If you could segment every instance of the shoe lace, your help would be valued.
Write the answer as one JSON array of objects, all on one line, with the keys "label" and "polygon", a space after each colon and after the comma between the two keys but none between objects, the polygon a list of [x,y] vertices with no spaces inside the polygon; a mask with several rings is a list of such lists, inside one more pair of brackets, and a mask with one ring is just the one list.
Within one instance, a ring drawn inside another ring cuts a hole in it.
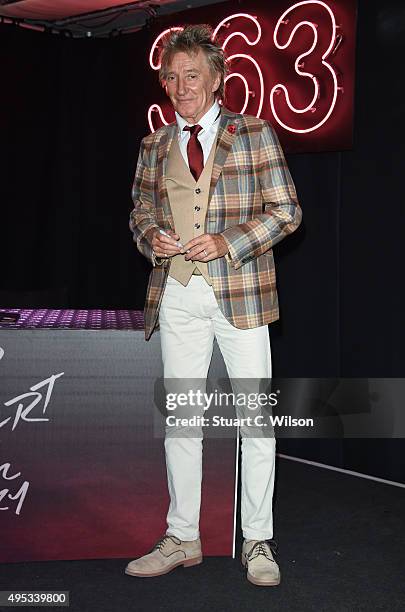
[{"label": "shoe lace", "polygon": [[278,548],[277,543],[273,540],[262,540],[264,541],[259,541],[254,544],[250,551],[246,555],[247,559],[251,560],[261,555],[265,556],[267,560],[275,562],[272,558],[269,553],[269,548],[272,554],[277,556],[278,552]]},{"label": "shoe lace", "polygon": [[165,535],[155,544],[151,551],[152,552],[156,550],[160,551],[161,552],[164,547],[165,547],[169,540],[170,540],[175,544],[180,546],[181,542],[177,537],[169,535]]}]

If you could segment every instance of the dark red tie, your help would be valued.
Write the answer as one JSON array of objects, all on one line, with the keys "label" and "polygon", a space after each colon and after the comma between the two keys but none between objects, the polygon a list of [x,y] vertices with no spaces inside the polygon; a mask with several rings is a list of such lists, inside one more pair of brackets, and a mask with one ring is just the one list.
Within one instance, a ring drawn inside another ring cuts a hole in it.
[{"label": "dark red tie", "polygon": [[198,133],[203,129],[200,125],[197,124],[192,126],[186,126],[182,129],[185,131],[190,131],[190,136],[189,140],[187,144],[187,151],[189,166],[191,173],[197,182],[204,166],[204,159],[202,147],[197,137]]}]

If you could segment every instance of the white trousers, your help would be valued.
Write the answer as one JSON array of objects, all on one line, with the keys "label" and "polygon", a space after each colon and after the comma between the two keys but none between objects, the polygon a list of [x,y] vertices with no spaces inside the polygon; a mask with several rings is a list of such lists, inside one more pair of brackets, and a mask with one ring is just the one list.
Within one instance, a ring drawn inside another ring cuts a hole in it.
[{"label": "white trousers", "polygon": [[[268,325],[243,330],[236,328],[225,318],[218,306],[213,290],[201,276],[193,275],[186,287],[172,277],[168,277],[159,313],[159,319],[164,379],[206,379],[211,361],[215,337],[221,351],[230,379],[271,379],[271,355]],[[186,541],[194,540],[199,537],[199,525],[202,471],[202,431],[197,429],[195,434],[182,435],[166,429],[165,446],[168,485],[170,502],[167,518],[167,533]],[[241,517],[243,538],[259,540],[273,538],[273,514],[272,510],[275,472],[275,437],[248,437],[241,435]]]}]

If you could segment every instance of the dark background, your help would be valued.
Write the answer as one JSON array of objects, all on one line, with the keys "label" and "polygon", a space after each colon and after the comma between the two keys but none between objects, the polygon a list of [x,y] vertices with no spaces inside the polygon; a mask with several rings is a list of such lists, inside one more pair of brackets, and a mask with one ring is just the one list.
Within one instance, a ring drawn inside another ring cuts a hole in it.
[{"label": "dark background", "polygon": [[[127,225],[131,206],[130,191],[141,138],[149,132],[145,116],[144,92],[156,85],[156,74],[146,68],[151,34],[146,31],[111,40],[72,40],[2,24],[0,28],[0,54],[2,65],[0,165],[1,249],[0,306],[19,307],[119,308],[142,309],[150,264],[137,252]],[[404,367],[403,238],[405,234],[404,198],[402,184],[404,169],[404,141],[403,58],[405,41],[405,12],[401,2],[360,1],[358,15],[353,151],[286,155],[304,213],[303,223],[297,232],[275,248],[281,312],[280,322],[270,325],[275,376],[320,377],[403,377]],[[381,440],[386,462],[392,461],[392,478],[404,473],[398,450],[402,440]],[[325,441],[327,453],[334,455],[334,442]],[[364,447],[374,442],[360,441]]]}]

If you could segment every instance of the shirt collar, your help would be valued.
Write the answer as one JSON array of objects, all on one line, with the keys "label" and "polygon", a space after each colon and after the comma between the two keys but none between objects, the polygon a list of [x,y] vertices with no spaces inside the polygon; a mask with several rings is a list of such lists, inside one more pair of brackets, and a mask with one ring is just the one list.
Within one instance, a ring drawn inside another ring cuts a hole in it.
[{"label": "shirt collar", "polygon": [[[218,113],[220,112],[221,108],[217,100],[216,99],[214,103],[211,107],[198,122],[202,129],[206,131],[210,129],[213,125],[218,117]],[[179,128],[180,134],[183,132],[183,128],[188,125],[194,125],[189,123],[180,115],[175,111],[176,120]]]}]

